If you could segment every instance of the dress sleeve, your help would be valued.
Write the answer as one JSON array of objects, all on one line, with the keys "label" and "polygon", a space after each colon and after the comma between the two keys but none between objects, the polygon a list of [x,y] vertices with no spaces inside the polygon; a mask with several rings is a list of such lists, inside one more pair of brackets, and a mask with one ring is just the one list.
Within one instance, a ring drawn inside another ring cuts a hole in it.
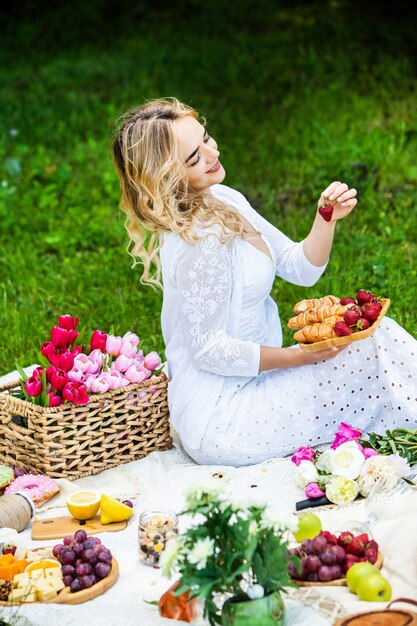
[{"label": "dress sleeve", "polygon": [[209,235],[193,245],[187,245],[178,262],[175,277],[182,314],[181,323],[184,339],[195,367],[224,376],[255,376],[259,373],[260,346],[252,342],[243,340],[230,336],[227,332],[232,291],[232,263],[229,246],[220,242],[215,235]]},{"label": "dress sleeve", "polygon": [[275,275],[293,284],[307,287],[315,284],[323,273],[327,265],[327,263],[320,267],[312,265],[305,255],[303,246],[304,240],[300,242],[295,242],[290,239],[255,211],[257,225],[268,241],[274,252],[276,261]]}]

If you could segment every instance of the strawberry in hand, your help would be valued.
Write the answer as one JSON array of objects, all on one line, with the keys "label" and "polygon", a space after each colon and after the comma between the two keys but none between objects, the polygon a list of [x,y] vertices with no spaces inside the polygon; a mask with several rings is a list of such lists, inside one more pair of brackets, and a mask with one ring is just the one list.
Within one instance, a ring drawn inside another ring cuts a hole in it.
[{"label": "strawberry in hand", "polygon": [[334,222],[347,216],[357,204],[357,200],[356,198],[357,192],[355,188],[350,189],[347,184],[336,181],[330,184],[321,194],[318,204],[318,212],[326,222]]}]

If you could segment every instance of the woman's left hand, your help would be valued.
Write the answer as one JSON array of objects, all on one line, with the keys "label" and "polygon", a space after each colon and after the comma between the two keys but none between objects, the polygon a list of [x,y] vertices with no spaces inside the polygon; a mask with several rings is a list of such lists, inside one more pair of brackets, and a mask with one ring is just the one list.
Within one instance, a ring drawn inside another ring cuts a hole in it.
[{"label": "woman's left hand", "polygon": [[330,222],[334,222],[345,217],[353,210],[357,203],[356,197],[357,193],[356,189],[352,188],[349,188],[347,184],[336,181],[330,184],[322,193],[318,202],[318,208],[327,204],[331,204],[333,207],[333,213]]}]

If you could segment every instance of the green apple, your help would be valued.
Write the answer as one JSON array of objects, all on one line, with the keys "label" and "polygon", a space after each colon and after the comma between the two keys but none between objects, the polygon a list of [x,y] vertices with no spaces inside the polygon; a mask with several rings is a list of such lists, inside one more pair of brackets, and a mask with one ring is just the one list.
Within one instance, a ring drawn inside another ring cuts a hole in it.
[{"label": "green apple", "polygon": [[293,532],[293,535],[296,541],[300,542],[306,539],[312,539],[318,535],[319,535],[322,529],[322,524],[320,518],[316,515],[312,513],[306,513],[308,514],[303,514],[298,517],[299,526],[297,531]]},{"label": "green apple", "polygon": [[360,600],[371,602],[386,602],[390,600],[392,596],[392,588],[388,581],[378,572],[370,575],[361,577],[358,583],[356,591]]},{"label": "green apple", "polygon": [[356,593],[358,583],[362,576],[369,576],[375,573],[379,573],[379,570],[373,565],[369,562],[359,562],[353,564],[348,570],[346,574],[346,581],[349,588],[351,592]]}]

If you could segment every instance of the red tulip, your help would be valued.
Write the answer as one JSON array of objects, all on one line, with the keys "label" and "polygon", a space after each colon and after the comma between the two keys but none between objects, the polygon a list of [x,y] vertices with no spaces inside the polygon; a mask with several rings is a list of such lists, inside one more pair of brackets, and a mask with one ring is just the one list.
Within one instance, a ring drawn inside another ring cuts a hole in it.
[{"label": "red tulip", "polygon": [[78,316],[73,317],[70,315],[67,314],[59,316],[58,321],[58,327],[68,330],[73,330],[77,327],[79,320]]},{"label": "red tulip", "polygon": [[80,333],[76,330],[70,330],[69,332],[68,345],[70,346],[74,343],[77,338],[79,334]]},{"label": "red tulip", "polygon": [[58,326],[54,326],[51,331],[51,341],[55,347],[60,348],[68,345],[68,341],[70,336],[70,331],[69,331]]},{"label": "red tulip", "polygon": [[67,372],[73,368],[75,355],[70,351],[65,352],[59,356],[59,368]]},{"label": "red tulip", "polygon": [[107,334],[99,330],[95,330],[92,335],[91,340],[91,350],[98,349],[100,349],[103,353],[106,349]]},{"label": "red tulip", "polygon": [[60,396],[59,395],[55,395],[53,391],[52,391],[48,393],[49,399],[49,407],[55,407],[61,405],[63,402],[63,398]]},{"label": "red tulip", "polygon": [[70,382],[65,385],[62,392],[64,399],[70,402],[74,402],[76,404],[87,404],[89,401],[89,397],[86,391],[86,385],[82,383],[78,382]]},{"label": "red tulip", "polygon": [[82,352],[82,348],[81,347],[77,345],[72,348],[72,353],[74,356],[74,357]]},{"label": "red tulip", "polygon": [[25,388],[28,395],[32,397],[36,397],[39,396],[42,390],[42,382],[39,378],[35,376],[32,376],[25,381]]},{"label": "red tulip", "polygon": [[49,380],[54,390],[61,390],[65,386],[68,381],[67,373],[64,370],[52,367],[47,370],[51,370],[49,376]]},{"label": "red tulip", "polygon": [[41,378],[43,374],[44,370],[45,369],[41,366],[39,366],[35,368],[32,373],[32,377]]},{"label": "red tulip", "polygon": [[41,348],[41,352],[43,356],[44,356],[50,360],[50,355],[52,354],[56,355],[56,349],[55,345],[51,342],[44,342]]}]

